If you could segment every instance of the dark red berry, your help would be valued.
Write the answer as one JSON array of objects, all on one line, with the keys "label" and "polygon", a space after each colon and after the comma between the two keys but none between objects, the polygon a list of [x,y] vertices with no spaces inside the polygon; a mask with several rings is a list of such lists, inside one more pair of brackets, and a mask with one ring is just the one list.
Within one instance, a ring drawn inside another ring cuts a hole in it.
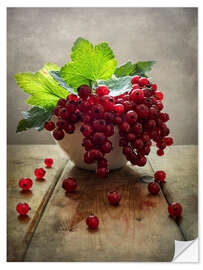
[{"label": "dark red berry", "polygon": [[154,91],[158,90],[157,89],[157,85],[155,84],[151,84],[151,89]]},{"label": "dark red berry", "polygon": [[155,94],[155,98],[161,101],[163,100],[164,96],[162,92],[156,92]]},{"label": "dark red berry", "polygon": [[53,131],[55,129],[55,125],[54,122],[50,121],[46,122],[45,121],[44,128],[49,131]]},{"label": "dark red berry", "polygon": [[107,167],[99,167],[101,168],[97,168],[96,172],[97,176],[101,177],[102,178],[107,177],[109,172],[109,171]]},{"label": "dark red berry", "polygon": [[112,149],[112,143],[109,141],[107,141],[103,143],[101,147],[102,152],[105,153],[110,153]]},{"label": "dark red berry", "polygon": [[104,132],[107,137],[111,137],[114,133],[114,126],[110,124],[109,124],[105,126]]},{"label": "dark red berry", "polygon": [[173,143],[173,139],[170,137],[166,137],[165,136],[164,141],[166,145],[167,146],[171,146]]},{"label": "dark red berry", "polygon": [[90,125],[83,124],[80,129],[81,133],[86,137],[90,137],[93,131]]},{"label": "dark red berry", "polygon": [[103,158],[103,156],[102,152],[96,149],[92,149],[88,151],[88,156],[89,158],[94,160],[98,160],[102,158]]},{"label": "dark red berry", "polygon": [[101,158],[100,160],[99,158],[97,165],[98,163],[98,168],[107,167],[108,163],[107,159],[103,158]]},{"label": "dark red berry", "polygon": [[139,81],[139,85],[141,86],[144,86],[148,84],[149,83],[148,79],[144,77],[145,78],[141,78]]},{"label": "dark red berry", "polygon": [[80,98],[85,99],[87,99],[89,95],[90,97],[91,93],[91,88],[87,85],[81,85],[78,89],[78,96],[79,94]]},{"label": "dark red berry", "polygon": [[159,193],[160,189],[160,187],[158,183],[156,182],[152,182],[148,184],[148,189],[151,194],[155,195]]},{"label": "dark red berry", "polygon": [[125,122],[123,122],[123,124],[122,122],[120,126],[119,124],[119,129],[122,131],[126,132],[126,133],[130,131],[130,127],[129,123]]},{"label": "dark red berry", "polygon": [[97,229],[99,225],[99,221],[98,217],[93,214],[92,214],[86,218],[86,223],[88,227],[88,228],[93,230]]},{"label": "dark red berry", "polygon": [[158,181],[163,183],[164,181],[165,183],[166,173],[163,171],[156,171],[154,175],[154,178]]},{"label": "dark red berry", "polygon": [[19,187],[23,190],[28,190],[32,187],[33,181],[29,178],[24,178],[20,180],[19,183]]},{"label": "dark red berry", "polygon": [[170,216],[175,217],[180,217],[182,213],[182,206],[178,203],[173,203],[168,206],[168,211],[170,215]]},{"label": "dark red berry", "polygon": [[160,150],[157,150],[157,155],[159,156],[163,156],[164,155],[164,151],[162,149],[158,149]]},{"label": "dark red berry", "polygon": [[77,183],[75,179],[68,177],[70,178],[68,178],[64,180],[63,181],[62,186],[65,191],[66,189],[66,192],[70,193],[74,191],[75,191],[75,190],[77,187]]},{"label": "dark red berry", "polygon": [[45,164],[47,168],[51,168],[53,164],[53,159],[49,158],[46,158],[44,161]]},{"label": "dark red berry", "polygon": [[66,102],[66,101],[67,100],[62,98],[58,100],[57,105],[60,106],[65,106]]},{"label": "dark red berry", "polygon": [[53,132],[53,137],[57,140],[62,140],[64,138],[64,134],[63,130],[59,129],[55,129]]},{"label": "dark red berry", "polygon": [[108,195],[108,199],[110,204],[113,205],[118,205],[121,199],[121,196],[119,192],[113,191],[114,192],[109,192]]},{"label": "dark red berry", "polygon": [[131,96],[132,100],[137,103],[141,103],[144,99],[144,92],[142,90],[136,89],[132,91]]},{"label": "dark red berry", "polygon": [[95,144],[103,144],[105,142],[106,138],[105,134],[101,132],[97,132],[93,135],[92,139]]},{"label": "dark red berry", "polygon": [[19,214],[24,216],[25,214],[26,216],[29,211],[31,209],[27,203],[20,203],[16,206],[16,210]]},{"label": "dark red berry", "polygon": [[69,134],[73,134],[75,129],[75,126],[72,124],[66,124],[64,128],[65,132]]}]

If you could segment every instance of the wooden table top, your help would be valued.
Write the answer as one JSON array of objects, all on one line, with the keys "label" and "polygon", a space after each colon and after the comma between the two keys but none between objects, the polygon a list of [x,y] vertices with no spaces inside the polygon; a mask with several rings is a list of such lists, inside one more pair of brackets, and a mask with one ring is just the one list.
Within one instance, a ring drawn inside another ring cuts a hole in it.
[{"label": "wooden table top", "polygon": [[[164,157],[157,157],[155,148],[152,149],[145,167],[138,167],[128,164],[124,168],[111,172],[108,178],[100,179],[92,172],[78,169],[56,145],[8,145],[8,170],[7,193],[8,204],[7,219],[7,261],[49,262],[84,261],[172,261],[174,254],[174,240],[191,240],[197,237],[198,231],[198,147],[193,145],[185,146],[173,146],[166,150]],[[149,194],[146,183],[156,170],[165,170],[167,174],[166,182],[161,192],[155,196]],[[34,168],[44,167],[43,160],[48,157],[54,158],[54,167],[46,170],[45,180],[36,181],[34,175]],[[178,201],[183,206],[183,213],[178,225],[168,214],[168,203]],[[76,178],[78,185],[77,191],[67,195],[61,187],[63,179],[70,176]],[[91,212],[99,217],[100,225],[98,231],[89,231],[84,220]],[[120,205],[115,207],[108,204],[107,191],[118,190],[122,197]],[[18,202],[27,202],[32,208],[27,217],[19,217],[15,209]],[[31,191],[21,192],[18,186],[18,180],[25,177],[33,179],[33,186]]]}]

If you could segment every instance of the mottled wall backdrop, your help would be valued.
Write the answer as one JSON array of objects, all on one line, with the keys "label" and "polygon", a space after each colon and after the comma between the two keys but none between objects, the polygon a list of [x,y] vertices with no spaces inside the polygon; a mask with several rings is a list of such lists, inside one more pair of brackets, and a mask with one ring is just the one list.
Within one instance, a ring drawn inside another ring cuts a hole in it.
[{"label": "mottled wall backdrop", "polygon": [[102,41],[107,41],[113,49],[119,64],[125,63],[129,59],[133,61],[144,60],[156,60],[157,64],[153,67],[152,76],[165,96],[165,110],[170,113],[171,118],[169,126],[177,144],[197,144],[197,9],[193,8],[8,8],[8,39],[7,43],[8,57],[8,144],[49,144],[53,142],[49,134],[44,131],[40,132],[33,130],[19,134],[15,133],[17,123],[21,118],[21,111],[29,109],[29,106],[24,103],[27,95],[18,88],[14,79],[14,74],[18,72],[37,71],[47,62],[52,62],[61,66],[69,60],[68,56],[73,42],[78,36],[82,36],[94,43],[98,43]]}]

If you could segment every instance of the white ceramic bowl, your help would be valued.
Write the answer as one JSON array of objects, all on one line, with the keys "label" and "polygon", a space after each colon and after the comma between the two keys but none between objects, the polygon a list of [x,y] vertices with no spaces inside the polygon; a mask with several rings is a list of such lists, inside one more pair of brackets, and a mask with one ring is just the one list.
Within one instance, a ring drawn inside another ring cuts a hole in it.
[{"label": "white ceramic bowl", "polygon": [[[73,134],[66,134],[64,138],[64,139],[57,141],[55,139],[56,142],[64,151],[75,164],[77,166],[80,168],[90,170],[96,170],[96,163],[91,164],[87,164],[83,161],[83,157],[85,152],[85,150],[82,146],[83,137],[84,138],[80,132],[80,129],[81,123],[77,123],[75,126],[75,130]],[[118,169],[122,167],[126,164],[127,161],[125,157],[122,152],[122,148],[120,147],[119,146],[119,136],[117,128],[115,128],[115,132],[113,136],[109,138],[112,143],[113,147],[113,149],[110,153],[105,155],[105,157],[108,161],[110,171],[111,170]]]}]

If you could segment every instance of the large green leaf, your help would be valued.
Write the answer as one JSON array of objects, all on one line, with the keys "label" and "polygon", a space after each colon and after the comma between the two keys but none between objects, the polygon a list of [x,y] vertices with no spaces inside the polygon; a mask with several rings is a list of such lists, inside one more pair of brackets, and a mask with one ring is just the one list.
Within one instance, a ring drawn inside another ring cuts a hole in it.
[{"label": "large green leaf", "polygon": [[69,92],[59,85],[59,83],[53,79],[49,72],[52,71],[58,71],[61,69],[56,65],[54,65],[50,63],[47,63],[42,69],[35,73],[30,72],[14,74],[17,81],[19,87],[23,89],[23,91],[31,95],[26,102],[29,104],[36,106],[41,107],[47,110],[51,110],[52,108],[56,106],[58,99],[62,98],[66,98],[69,93]]},{"label": "large green leaf", "polygon": [[94,47],[90,42],[82,38],[78,38],[74,44],[72,50],[71,57],[72,61],[62,67],[60,73],[64,81],[72,88],[77,89],[80,85],[85,84],[91,86],[93,82],[100,80],[105,80],[110,79],[116,68],[117,62],[111,49],[107,43],[103,42],[99,44]]},{"label": "large green leaf", "polygon": [[126,63],[117,68],[116,69],[114,73],[116,76],[117,77],[121,77],[130,75],[131,76],[135,75],[136,74],[138,75],[147,77],[146,73],[150,72],[152,68],[153,64],[155,64],[155,61],[141,61],[134,64],[130,61]]},{"label": "large green leaf", "polygon": [[30,111],[24,112],[22,112],[24,119],[20,120],[18,124],[16,132],[20,132],[33,128],[37,129],[39,131],[43,129],[44,125],[44,123],[50,119],[54,113],[51,111],[48,112],[41,108],[35,107],[33,107]]},{"label": "large green leaf", "polygon": [[117,96],[126,92],[126,91],[130,91],[132,89],[132,85],[131,82],[132,76],[124,76],[126,77],[121,77],[119,78],[115,77],[108,80],[99,81],[98,84],[99,85],[103,85],[107,86],[110,91],[110,95],[113,96]]}]

